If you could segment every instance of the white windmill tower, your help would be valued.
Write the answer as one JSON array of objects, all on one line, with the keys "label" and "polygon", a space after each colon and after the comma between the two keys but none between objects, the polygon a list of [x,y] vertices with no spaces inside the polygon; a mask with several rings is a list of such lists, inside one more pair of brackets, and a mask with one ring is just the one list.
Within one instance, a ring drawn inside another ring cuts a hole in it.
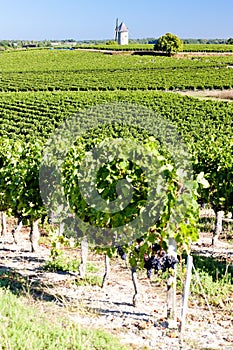
[{"label": "white windmill tower", "polygon": [[128,38],[129,34],[128,29],[125,24],[126,23],[122,22],[121,23],[118,27],[118,19],[116,19],[115,37],[115,41],[117,41],[119,45],[128,45]]}]

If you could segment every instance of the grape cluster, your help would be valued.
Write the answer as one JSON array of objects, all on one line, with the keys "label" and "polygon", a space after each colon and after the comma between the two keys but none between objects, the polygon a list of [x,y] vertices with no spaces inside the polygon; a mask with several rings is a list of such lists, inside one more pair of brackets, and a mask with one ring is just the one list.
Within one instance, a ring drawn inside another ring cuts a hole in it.
[{"label": "grape cluster", "polygon": [[171,269],[169,268],[175,269],[175,265],[179,262],[174,256],[166,254],[164,254],[164,256],[162,258],[162,271],[165,271]]},{"label": "grape cluster", "polygon": [[[122,247],[123,246],[118,245],[116,246],[117,250],[117,254],[121,257],[122,260],[126,260],[127,255],[124,251]],[[140,249],[140,246],[143,241],[144,243],[144,239],[142,238],[137,238],[136,241],[137,245],[135,247],[135,249],[134,247],[136,253],[139,253]],[[128,243],[130,244],[128,245],[132,245],[134,242],[132,241]]]},{"label": "grape cluster", "polygon": [[127,255],[124,251],[122,247],[123,246],[117,246],[116,249],[117,247],[117,252],[119,256],[120,256],[122,260],[126,260]]},{"label": "grape cluster", "polygon": [[52,225],[53,221],[51,218],[48,218],[48,224],[51,225]]},{"label": "grape cluster", "polygon": [[149,257],[147,254],[145,254],[144,259],[144,268],[146,268],[147,272],[147,277],[150,278],[154,269],[155,273],[159,271],[160,270],[163,272],[170,269],[170,268],[174,269],[176,264],[179,262],[174,256],[166,254],[163,250],[161,256],[157,255],[158,256],[153,255]]},{"label": "grape cluster", "polygon": [[161,263],[159,258],[153,255],[150,257],[146,254],[145,253],[144,260],[144,268],[146,268],[147,272],[147,277],[150,278],[152,274],[153,268],[156,271],[161,270]]},{"label": "grape cluster", "polygon": [[[150,279],[153,271],[153,269],[155,273],[159,271],[165,272],[165,271],[170,269],[170,268],[174,269],[176,264],[179,262],[175,257],[169,254],[168,254],[164,251],[160,252],[160,245],[158,244],[153,244],[152,247],[152,255],[150,256],[147,254],[144,255],[144,267],[147,271],[147,277]],[[127,255],[123,249],[122,246],[118,245],[116,246],[117,250],[117,254],[121,257],[122,260],[126,260],[127,256]],[[140,247],[140,243],[144,241],[142,240],[138,240],[135,249],[136,252],[139,253]]]},{"label": "grape cluster", "polygon": [[160,252],[160,245],[156,243],[157,244],[153,244],[152,249],[152,254],[149,258],[148,254],[144,254],[144,267],[147,271],[147,277],[150,278],[154,269],[155,273],[159,271],[160,270],[163,272],[170,269],[170,268],[174,270],[175,269],[175,265],[179,262],[176,257],[170,254],[168,254],[164,251]]}]

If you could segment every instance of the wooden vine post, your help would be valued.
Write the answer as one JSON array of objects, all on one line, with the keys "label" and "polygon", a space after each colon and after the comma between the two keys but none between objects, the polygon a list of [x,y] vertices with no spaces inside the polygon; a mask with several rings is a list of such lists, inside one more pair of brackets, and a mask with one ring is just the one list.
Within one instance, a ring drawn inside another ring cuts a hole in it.
[{"label": "wooden vine post", "polygon": [[[167,281],[167,319],[168,327],[171,328],[177,328],[177,320],[176,299],[176,264],[175,267],[173,271],[169,274]],[[169,240],[168,255],[171,256],[175,257],[177,259],[176,247],[176,243],[174,238],[169,238]]]},{"label": "wooden vine post", "polygon": [[58,231],[58,236],[63,236],[64,232],[64,222],[60,222],[59,224]]},{"label": "wooden vine post", "polygon": [[31,251],[34,252],[38,251],[39,246],[38,242],[40,237],[40,233],[38,225],[39,221],[39,219],[35,220],[31,220],[30,223],[30,237],[31,247]]},{"label": "wooden vine post", "polygon": [[19,233],[23,225],[22,217],[20,216],[18,219],[16,227],[12,229],[12,235],[14,239],[15,244],[18,244],[19,240]]},{"label": "wooden vine post", "polygon": [[218,211],[216,215],[216,219],[215,228],[212,241],[212,245],[215,246],[216,246],[220,235],[222,231],[222,223],[224,215],[224,211]]},{"label": "wooden vine post", "polygon": [[186,277],[183,292],[182,299],[181,314],[180,331],[182,335],[182,333],[185,327],[185,322],[188,306],[188,301],[190,286],[192,273],[193,261],[193,257],[189,255],[188,254],[187,260],[187,264]]},{"label": "wooden vine post", "polygon": [[139,287],[137,278],[136,267],[132,267],[131,271],[132,275],[132,279],[134,287],[135,295],[134,293],[133,300],[133,306],[136,307],[137,305],[137,303],[139,295]]},{"label": "wooden vine post", "polygon": [[80,263],[79,270],[80,278],[85,278],[86,270],[87,259],[88,253],[88,244],[87,237],[84,237],[81,243],[81,265]]},{"label": "wooden vine post", "polygon": [[216,219],[215,228],[212,240],[212,245],[215,246],[217,245],[219,238],[220,234],[222,233],[223,227],[223,222],[233,223],[233,219],[230,217],[224,217],[224,211],[218,211],[216,215]]},{"label": "wooden vine post", "polygon": [[1,236],[5,237],[6,233],[6,216],[4,212],[1,212]]},{"label": "wooden vine post", "polygon": [[105,254],[105,271],[102,282],[101,288],[104,288],[106,284],[108,278],[110,274],[110,263],[109,259],[110,260],[107,254]]}]

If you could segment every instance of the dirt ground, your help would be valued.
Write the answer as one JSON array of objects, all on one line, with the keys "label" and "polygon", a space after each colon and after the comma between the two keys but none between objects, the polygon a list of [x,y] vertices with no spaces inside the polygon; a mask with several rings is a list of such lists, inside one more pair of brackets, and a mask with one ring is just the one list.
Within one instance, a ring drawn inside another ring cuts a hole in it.
[{"label": "dirt ground", "polygon": [[[47,272],[43,270],[43,266],[50,254],[50,248],[41,244],[38,253],[30,253],[29,231],[25,228],[22,232],[22,239],[18,246],[14,244],[9,230],[4,243],[0,238],[0,270],[14,271],[23,276],[27,276],[30,284],[37,283],[44,291],[36,296],[36,300],[42,302],[46,311],[46,305],[52,306],[47,300],[53,300],[52,305],[58,313],[66,314],[72,320],[87,328],[103,328],[113,334],[118,336],[123,344],[130,344],[133,349],[161,349],[165,350],[190,349],[215,349],[228,350],[233,349],[233,318],[231,313],[218,308],[212,308],[212,314],[205,303],[201,305],[197,300],[190,299],[185,330],[181,339],[178,330],[167,328],[166,317],[166,285],[160,286],[154,282],[150,283],[146,278],[145,271],[139,273],[138,278],[140,289],[140,300],[136,307],[132,306],[133,288],[130,271],[121,259],[114,258],[111,262],[111,273],[106,287],[102,289],[98,286],[78,285],[74,282],[77,277],[69,273],[63,273]],[[220,244],[219,248],[215,251],[210,245],[212,237],[204,235],[193,249],[209,256],[216,254],[227,254],[230,260],[233,261],[233,248],[225,243]],[[104,269],[104,258],[90,253],[89,260],[99,268],[97,274],[103,277]],[[177,294],[177,316],[179,321],[182,296]],[[76,251],[78,258],[81,252]]]},{"label": "dirt ground", "polygon": [[193,97],[206,98],[217,99],[215,100],[233,101],[233,89],[229,90],[205,90],[199,91],[201,90],[193,91],[178,91],[176,92],[182,95],[185,95]]}]

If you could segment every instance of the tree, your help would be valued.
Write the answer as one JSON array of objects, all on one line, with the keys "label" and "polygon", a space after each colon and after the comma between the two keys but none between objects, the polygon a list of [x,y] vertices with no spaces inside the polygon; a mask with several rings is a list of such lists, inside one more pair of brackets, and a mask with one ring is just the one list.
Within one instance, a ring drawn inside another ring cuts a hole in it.
[{"label": "tree", "polygon": [[233,44],[233,38],[229,38],[226,43],[227,44]]},{"label": "tree", "polygon": [[154,49],[156,51],[161,51],[165,52],[170,56],[182,50],[183,44],[183,43],[179,37],[174,34],[170,33],[166,33],[165,35],[161,36],[158,40],[157,44],[155,44]]}]

